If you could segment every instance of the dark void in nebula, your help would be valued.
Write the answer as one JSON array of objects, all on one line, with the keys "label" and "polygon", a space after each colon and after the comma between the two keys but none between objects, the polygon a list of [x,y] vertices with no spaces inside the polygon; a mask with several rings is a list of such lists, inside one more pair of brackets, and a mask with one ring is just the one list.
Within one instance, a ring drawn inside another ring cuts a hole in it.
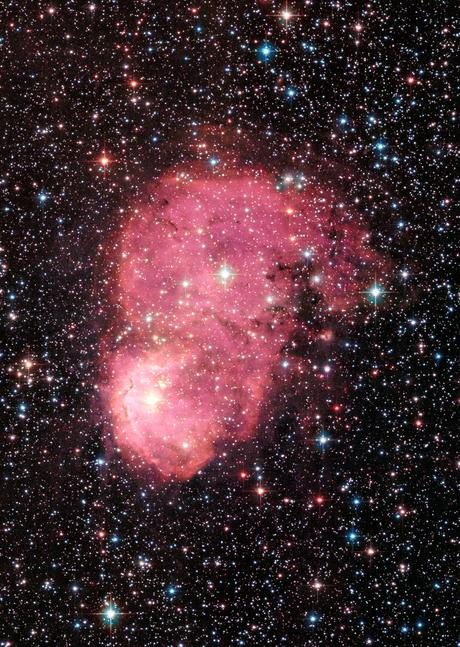
[{"label": "dark void in nebula", "polygon": [[[126,462],[133,465],[153,467],[162,480],[188,479],[213,460],[220,442],[240,443],[254,435],[263,416],[270,416],[270,395],[283,368],[283,354],[298,334],[311,338],[321,333],[304,325],[298,308],[306,291],[319,296],[323,313],[330,319],[342,316],[354,308],[382,262],[369,245],[370,238],[349,198],[345,199],[334,186],[315,176],[276,175],[261,164],[248,163],[221,147],[218,157],[170,167],[157,181],[147,183],[143,198],[131,204],[114,252],[118,268],[116,290],[119,307],[118,336],[103,357],[108,376],[102,396],[113,427],[113,442]],[[308,372],[298,361],[296,369],[308,383]]]}]

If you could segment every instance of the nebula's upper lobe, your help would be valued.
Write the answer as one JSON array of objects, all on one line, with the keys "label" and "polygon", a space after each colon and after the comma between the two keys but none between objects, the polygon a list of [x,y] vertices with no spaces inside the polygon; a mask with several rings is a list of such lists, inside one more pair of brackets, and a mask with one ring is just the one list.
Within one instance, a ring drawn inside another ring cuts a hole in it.
[{"label": "nebula's upper lobe", "polygon": [[213,459],[217,445],[224,439],[236,442],[254,435],[268,391],[277,375],[281,352],[296,329],[303,325],[297,314],[299,293],[309,287],[318,291],[331,312],[346,309],[355,302],[363,272],[371,274],[377,256],[365,246],[368,235],[354,223],[352,215],[330,190],[313,183],[302,192],[277,192],[275,178],[267,172],[244,169],[215,173],[199,164],[171,170],[146,192],[146,198],[136,205],[120,239],[118,296],[122,309],[120,324],[124,324],[117,349],[106,354],[109,379],[104,391],[104,400],[113,422],[113,440],[128,463],[153,466],[164,479],[187,479]]}]

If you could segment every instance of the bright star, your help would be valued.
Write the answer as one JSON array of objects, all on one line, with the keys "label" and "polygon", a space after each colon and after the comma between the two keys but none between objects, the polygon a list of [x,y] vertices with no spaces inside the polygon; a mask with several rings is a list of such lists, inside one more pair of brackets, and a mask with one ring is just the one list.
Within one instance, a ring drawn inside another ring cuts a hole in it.
[{"label": "bright star", "polygon": [[221,282],[221,283],[226,284],[231,278],[235,276],[235,275],[231,268],[225,265],[223,265],[219,270],[217,274],[218,277]]},{"label": "bright star", "polygon": [[120,610],[117,605],[113,603],[110,599],[106,604],[104,609],[101,614],[104,624],[108,625],[111,631],[113,625],[117,623],[119,618],[121,614]]},{"label": "bright star", "polygon": [[365,292],[367,295],[369,301],[373,302],[376,307],[378,301],[382,298],[385,293],[384,287],[376,282],[375,283]]},{"label": "bright star", "polygon": [[272,57],[275,51],[271,44],[267,42],[265,42],[259,47],[258,52],[259,56],[262,60],[266,61]]},{"label": "bright star", "polygon": [[286,28],[288,27],[288,23],[291,19],[295,17],[299,17],[299,14],[294,14],[289,8],[287,2],[286,2],[283,11],[282,9],[279,13],[273,14],[276,17],[282,19],[285,23]]},{"label": "bright star", "polygon": [[347,536],[349,540],[349,541],[353,543],[358,537],[358,533],[354,530],[353,530],[349,532]]}]

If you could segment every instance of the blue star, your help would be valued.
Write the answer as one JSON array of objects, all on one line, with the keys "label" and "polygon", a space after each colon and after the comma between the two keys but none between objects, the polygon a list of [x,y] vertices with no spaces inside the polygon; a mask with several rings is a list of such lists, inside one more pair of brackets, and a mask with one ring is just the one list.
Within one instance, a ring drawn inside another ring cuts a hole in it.
[{"label": "blue star", "polygon": [[257,51],[260,59],[264,61],[267,61],[274,56],[275,52],[275,50],[272,45],[268,42],[263,42],[260,46]]},{"label": "blue star", "polygon": [[354,543],[358,538],[358,533],[356,530],[352,530],[348,532],[347,537],[350,543]]},{"label": "blue star", "polygon": [[375,282],[367,291],[368,299],[376,305],[378,301],[382,298],[385,293],[384,287]]},{"label": "blue star", "polygon": [[329,441],[329,439],[327,435],[323,432],[322,432],[317,439],[318,444],[322,447],[324,448]]},{"label": "blue star", "polygon": [[104,609],[103,614],[103,619],[104,623],[111,626],[116,623],[120,614],[118,607],[115,604],[111,603]]}]

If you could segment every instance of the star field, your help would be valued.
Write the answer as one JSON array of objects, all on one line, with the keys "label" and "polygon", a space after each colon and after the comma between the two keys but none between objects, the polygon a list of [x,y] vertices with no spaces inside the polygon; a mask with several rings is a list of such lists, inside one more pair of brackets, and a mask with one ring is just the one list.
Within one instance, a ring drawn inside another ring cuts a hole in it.
[{"label": "star field", "polygon": [[458,593],[458,281],[456,108],[458,20],[447,2],[356,2],[312,0],[69,2],[4,2],[0,10],[0,93],[3,150],[0,164],[1,392],[0,646],[49,645],[192,647],[273,647],[459,645]]}]

